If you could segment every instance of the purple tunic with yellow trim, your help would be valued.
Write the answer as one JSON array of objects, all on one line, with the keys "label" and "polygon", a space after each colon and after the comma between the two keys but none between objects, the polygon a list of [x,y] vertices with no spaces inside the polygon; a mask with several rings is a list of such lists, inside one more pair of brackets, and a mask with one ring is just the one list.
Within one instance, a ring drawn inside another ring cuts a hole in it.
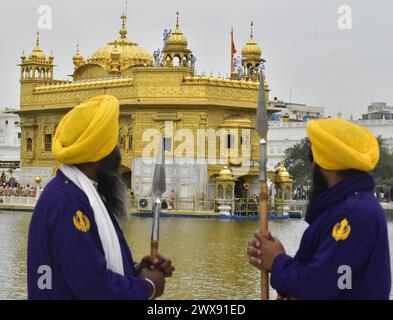
[{"label": "purple tunic with yellow trim", "polygon": [[148,299],[149,285],[145,280],[138,277],[135,273],[133,258],[123,234],[115,218],[111,216],[116,231],[118,236],[122,254],[124,270],[124,276],[111,271],[106,268],[106,260],[95,222],[93,211],[85,194],[59,170],[56,175],[46,187],[41,195],[33,213],[30,225],[28,241],[28,259],[27,263],[28,295],[29,299],[136,299],[143,300]]},{"label": "purple tunic with yellow trim", "polygon": [[302,238],[298,252],[294,258],[284,254],[277,256],[273,264],[271,276],[271,284],[281,295],[303,299],[388,299],[391,287],[391,275],[388,236],[385,214],[374,195],[375,184],[373,178],[367,173],[345,179],[313,200],[306,214],[306,221],[310,224]]}]

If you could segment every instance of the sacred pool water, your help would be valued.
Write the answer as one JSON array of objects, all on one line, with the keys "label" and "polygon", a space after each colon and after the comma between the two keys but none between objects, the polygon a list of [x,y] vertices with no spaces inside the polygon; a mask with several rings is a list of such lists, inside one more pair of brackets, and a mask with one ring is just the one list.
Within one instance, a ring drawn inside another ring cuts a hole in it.
[{"label": "sacred pool water", "polygon": [[[246,243],[258,226],[258,221],[227,221],[206,219],[162,218],[161,223],[161,237],[160,248],[163,254],[171,258],[176,267],[176,271],[172,279],[167,282],[166,292],[162,299],[259,299],[259,273],[248,264],[246,252]],[[30,213],[0,212],[0,299],[23,299],[27,298],[26,287],[26,247],[29,222],[31,217]],[[138,259],[149,253],[151,225],[152,219],[131,217],[121,226],[133,252],[134,258]],[[289,220],[285,221],[270,221],[270,228],[273,235],[277,236],[283,243],[288,254],[293,255],[296,251],[302,234],[307,225],[303,220]],[[389,224],[389,236],[391,252],[393,247],[393,215],[391,212],[388,216]],[[275,297],[275,293],[272,289],[270,297]]]}]

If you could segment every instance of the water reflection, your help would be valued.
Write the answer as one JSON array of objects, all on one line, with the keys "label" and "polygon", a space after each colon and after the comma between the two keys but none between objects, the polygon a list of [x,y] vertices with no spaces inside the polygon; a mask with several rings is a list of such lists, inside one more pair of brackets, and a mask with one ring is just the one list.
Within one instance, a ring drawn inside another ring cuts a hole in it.
[{"label": "water reflection", "polygon": [[[259,273],[247,263],[246,244],[249,238],[258,227],[258,221],[223,221],[208,219],[196,219],[162,218],[161,223],[161,237],[160,248],[163,254],[171,258],[176,268],[175,276],[167,282],[167,290],[162,299],[259,299]],[[0,299],[26,299],[26,250],[28,226],[32,214],[26,213],[16,213],[0,212]],[[132,217],[122,224],[122,228],[134,254],[134,258],[138,260],[150,252],[150,241],[151,219]],[[297,250],[301,236],[307,225],[303,220],[293,220],[289,221],[270,221],[270,227],[272,234],[280,238],[284,245],[288,254],[293,255]],[[393,214],[388,214],[390,245],[393,248]],[[270,296],[275,297],[275,293],[273,289]]]}]

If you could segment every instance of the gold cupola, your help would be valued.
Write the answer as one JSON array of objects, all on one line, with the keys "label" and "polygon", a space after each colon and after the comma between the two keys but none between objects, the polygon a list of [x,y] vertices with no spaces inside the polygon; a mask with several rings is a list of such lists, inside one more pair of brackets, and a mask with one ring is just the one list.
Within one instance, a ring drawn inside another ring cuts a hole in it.
[{"label": "gold cupola", "polygon": [[261,63],[266,62],[262,57],[262,48],[256,43],[254,39],[253,28],[253,22],[251,22],[251,31],[250,38],[247,43],[243,46],[242,51],[242,62],[244,69],[244,78],[258,81],[259,77],[257,69]]},{"label": "gold cupola", "polygon": [[36,43],[35,47],[27,58],[23,50],[21,57],[21,62],[19,65],[21,68],[20,81],[30,81],[32,80],[37,81],[44,81],[53,80],[54,60],[54,56],[52,50],[48,58],[40,47],[40,35],[37,31]]},{"label": "gold cupola", "polygon": [[110,64],[113,52],[117,58],[118,56],[118,51],[120,54],[120,63],[124,70],[130,67],[136,66],[153,65],[153,59],[151,55],[144,49],[134,42],[130,41],[127,37],[128,30],[127,32],[126,23],[127,17],[124,13],[121,17],[122,21],[122,26],[119,32],[120,34],[120,38],[112,42],[110,42],[104,47],[98,50],[91,56],[90,61],[102,64],[106,67]]},{"label": "gold cupola", "polygon": [[84,62],[84,58],[83,57],[80,53],[79,49],[79,45],[77,45],[77,51],[75,55],[73,57],[73,61],[75,69],[76,69]]},{"label": "gold cupola", "polygon": [[[192,51],[188,49],[188,41],[184,34],[181,31],[179,25],[179,12],[177,12],[176,27],[174,32],[172,32],[166,41],[163,51],[164,62],[165,66],[178,66],[189,67],[191,61]],[[175,59],[178,59],[178,63],[175,63]]]},{"label": "gold cupola", "polygon": [[40,43],[39,32],[37,32],[36,45],[32,52],[31,52],[29,56],[29,60],[34,61],[44,61],[46,60],[46,56],[45,54],[40,47]]},{"label": "gold cupola", "polygon": [[284,161],[282,161],[276,172],[277,176],[277,181],[280,182],[292,181],[288,172],[286,168],[285,169]]},{"label": "gold cupola", "polygon": [[153,66],[153,57],[146,50],[127,38],[128,31],[126,25],[127,17],[124,13],[121,17],[122,23],[121,28],[119,32],[120,36],[117,40],[107,43],[107,45],[95,51],[81,66],[77,67],[74,73],[74,80],[80,80],[105,77],[111,74],[115,71],[120,75],[130,76],[131,68],[142,66]]}]

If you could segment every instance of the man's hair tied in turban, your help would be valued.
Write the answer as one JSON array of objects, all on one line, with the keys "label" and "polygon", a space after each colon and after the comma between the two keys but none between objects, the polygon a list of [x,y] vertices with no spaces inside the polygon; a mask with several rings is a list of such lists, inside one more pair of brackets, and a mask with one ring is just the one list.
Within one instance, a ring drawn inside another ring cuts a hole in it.
[{"label": "man's hair tied in turban", "polygon": [[118,142],[119,126],[119,102],[115,97],[108,95],[103,95],[92,98],[75,107],[64,116],[57,128],[53,143],[53,150],[56,160],[65,164],[78,164],[99,161],[111,153],[115,148]]},{"label": "man's hair tied in turban", "polygon": [[366,128],[343,119],[339,118],[324,119],[312,120],[307,123],[307,134],[311,142],[311,146],[314,160],[320,167],[329,170],[347,170],[354,169],[366,172],[374,169],[379,160],[379,145],[377,140],[373,134]]}]

